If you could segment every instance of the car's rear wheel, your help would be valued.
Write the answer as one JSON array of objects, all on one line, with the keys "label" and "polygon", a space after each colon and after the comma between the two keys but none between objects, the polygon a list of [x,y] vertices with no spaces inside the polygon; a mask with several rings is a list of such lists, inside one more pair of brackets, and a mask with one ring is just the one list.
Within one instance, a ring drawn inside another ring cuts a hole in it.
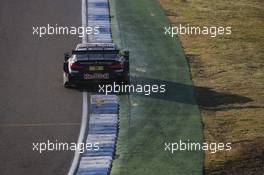
[{"label": "car's rear wheel", "polygon": [[127,73],[125,73],[122,80],[124,84],[130,84],[130,76],[128,71]]},{"label": "car's rear wheel", "polygon": [[66,88],[70,88],[71,86],[71,84],[68,77],[67,73],[63,72],[63,86]]}]

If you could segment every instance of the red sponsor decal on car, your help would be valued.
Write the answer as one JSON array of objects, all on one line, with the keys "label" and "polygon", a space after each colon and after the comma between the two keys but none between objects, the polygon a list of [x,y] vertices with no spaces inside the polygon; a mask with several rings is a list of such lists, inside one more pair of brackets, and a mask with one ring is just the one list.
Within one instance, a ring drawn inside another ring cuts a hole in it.
[{"label": "red sponsor decal on car", "polygon": [[91,74],[87,73],[85,75],[84,73],[84,78],[85,80],[96,79],[109,79],[109,73],[95,73]]}]

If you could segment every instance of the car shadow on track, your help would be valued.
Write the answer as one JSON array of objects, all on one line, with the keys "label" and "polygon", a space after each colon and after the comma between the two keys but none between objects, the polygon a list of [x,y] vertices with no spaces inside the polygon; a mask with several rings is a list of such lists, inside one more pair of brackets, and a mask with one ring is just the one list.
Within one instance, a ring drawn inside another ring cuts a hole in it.
[{"label": "car shadow on track", "polygon": [[86,83],[88,84],[81,84],[70,87],[67,89],[75,90],[81,92],[85,91],[89,93],[99,93],[99,85],[101,84],[95,83],[88,83],[90,84]]},{"label": "car shadow on track", "polygon": [[[84,83],[74,86],[68,88],[73,90],[74,90],[74,89],[81,92],[85,91],[92,94],[105,95],[123,95],[125,94],[126,95],[130,93],[121,93],[123,92],[118,93],[110,92],[106,93],[106,86],[112,85],[111,86],[113,87],[114,86],[113,83]],[[116,82],[115,82],[117,84],[121,84]]]},{"label": "car shadow on track", "polygon": [[[150,93],[148,96],[143,93],[138,93],[134,92],[134,93],[123,92],[117,93],[109,93],[107,94],[125,95],[129,95],[129,94],[151,98],[159,99],[169,101],[173,101],[188,104],[194,105],[198,105],[202,108],[210,110],[219,109],[223,109],[236,108],[240,106],[229,106],[232,105],[239,105],[248,103],[253,101],[252,99],[247,97],[236,94],[227,93],[216,91],[212,88],[208,87],[193,86],[193,85],[176,82],[149,78],[143,77],[131,77],[131,85],[143,85],[141,86],[148,85],[165,85],[166,92],[162,93]],[[104,92],[100,93],[100,86],[108,84],[96,83],[90,83],[88,84],[83,84],[70,88],[80,91],[87,91],[88,93],[106,95]],[[253,108],[256,106],[246,106]]]},{"label": "car shadow on track", "polygon": [[252,99],[247,97],[236,94],[227,93],[216,91],[212,88],[208,87],[192,86],[194,85],[185,84],[177,82],[161,80],[157,79],[152,79],[144,77],[133,77],[132,80],[133,84],[147,84],[154,85],[152,84],[161,85],[165,85],[167,90],[163,93],[151,93],[150,95],[138,94],[138,93],[134,95],[136,95],[165,100],[173,101],[182,103],[191,104],[193,105],[198,104],[200,107],[208,109],[214,109],[233,104],[245,104],[253,101]]}]

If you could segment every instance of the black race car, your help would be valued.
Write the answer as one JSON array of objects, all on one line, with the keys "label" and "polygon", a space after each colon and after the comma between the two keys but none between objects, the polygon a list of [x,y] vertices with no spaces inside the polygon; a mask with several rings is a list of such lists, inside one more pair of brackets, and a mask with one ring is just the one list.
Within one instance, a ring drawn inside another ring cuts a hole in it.
[{"label": "black race car", "polygon": [[73,50],[71,56],[69,53],[65,53],[64,58],[65,58],[63,66],[63,83],[64,87],[78,86],[79,84],[86,83],[114,83],[112,82],[120,83],[129,84],[129,51],[120,51],[114,43],[86,43],[84,44],[78,44],[75,50]]}]

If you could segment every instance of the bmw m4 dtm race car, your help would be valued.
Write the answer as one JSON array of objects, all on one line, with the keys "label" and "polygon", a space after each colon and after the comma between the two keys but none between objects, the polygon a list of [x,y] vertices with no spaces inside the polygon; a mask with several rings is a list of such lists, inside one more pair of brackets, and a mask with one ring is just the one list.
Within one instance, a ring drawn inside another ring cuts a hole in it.
[{"label": "bmw m4 dtm race car", "polygon": [[114,83],[112,82],[120,83],[129,84],[129,51],[120,51],[114,43],[86,43],[84,44],[78,44],[75,50],[73,50],[71,54],[65,53],[64,57],[63,72],[63,83],[64,87],[78,86],[79,84],[86,83]]}]

